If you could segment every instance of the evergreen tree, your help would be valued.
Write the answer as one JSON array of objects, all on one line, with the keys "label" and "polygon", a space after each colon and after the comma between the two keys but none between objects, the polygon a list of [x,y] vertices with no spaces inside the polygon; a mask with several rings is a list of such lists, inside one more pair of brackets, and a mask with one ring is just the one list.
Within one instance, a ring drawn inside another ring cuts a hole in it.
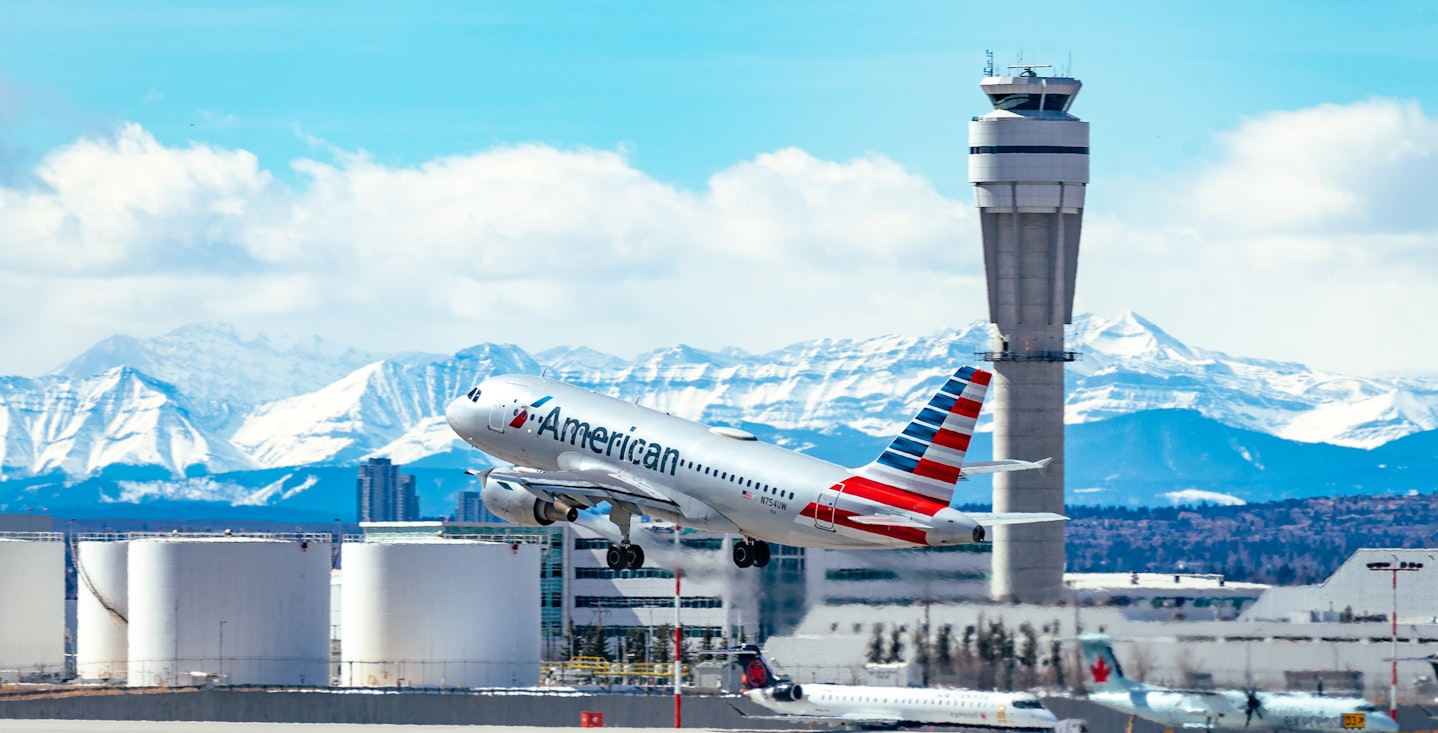
[{"label": "evergreen tree", "polygon": [[902,636],[903,627],[895,623],[891,629],[889,646],[885,661],[891,663],[898,663],[903,661],[904,651],[904,644]]},{"label": "evergreen tree", "polygon": [[936,669],[943,674],[953,674],[953,624],[944,624],[939,629],[935,640],[933,653]]},{"label": "evergreen tree", "polygon": [[1039,645],[1038,636],[1035,629],[1029,622],[1025,621],[1019,628],[1020,639],[1017,660],[1021,670],[1021,684],[1025,687],[1031,687],[1035,685],[1039,654]]},{"label": "evergreen tree", "polygon": [[667,624],[660,624],[654,631],[651,659],[655,662],[667,662],[673,660],[673,644],[674,626]]},{"label": "evergreen tree", "polygon": [[914,650],[912,661],[920,669],[922,685],[927,687],[932,677],[932,665],[930,645],[928,637],[928,627],[924,624],[917,624],[911,633],[910,641]]},{"label": "evergreen tree", "polygon": [[883,624],[875,623],[871,628],[871,635],[867,646],[866,659],[868,663],[879,663],[883,661],[884,654],[883,633]]},{"label": "evergreen tree", "polygon": [[[702,650],[707,650],[717,648],[714,646],[716,639],[713,627],[705,626],[703,629],[698,648]],[[701,654],[697,657],[701,661],[705,661],[713,659],[713,655]]]}]

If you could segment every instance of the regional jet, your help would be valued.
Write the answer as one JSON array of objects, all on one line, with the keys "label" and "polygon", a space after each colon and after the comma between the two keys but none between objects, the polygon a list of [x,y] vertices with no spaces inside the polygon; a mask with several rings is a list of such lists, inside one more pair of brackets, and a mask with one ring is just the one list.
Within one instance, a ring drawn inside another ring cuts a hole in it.
[{"label": "regional jet", "polygon": [[1079,637],[1091,691],[1088,699],[1105,706],[1173,728],[1228,729],[1246,728],[1282,731],[1379,731],[1390,733],[1397,730],[1397,723],[1366,699],[1351,697],[1330,697],[1306,693],[1241,690],[1183,690],[1144,684],[1126,678],[1113,654],[1109,637],[1101,635],[1083,635]]},{"label": "regional jet", "polygon": [[746,645],[735,652],[742,671],[741,686],[744,696],[756,704],[780,714],[776,716],[757,716],[808,722],[836,722],[859,726],[891,728],[937,725],[995,729],[1053,730],[1060,721],[1033,695],[1025,692],[980,691],[965,689],[941,689],[843,685],[824,683],[797,683],[775,677],[756,645]]},{"label": "regional jet", "polygon": [[481,500],[492,513],[518,524],[536,526],[577,519],[579,511],[606,502],[621,539],[606,552],[610,569],[636,569],[644,565],[644,549],[630,542],[630,518],[639,513],[691,528],[744,536],[733,548],[733,561],[738,567],[765,566],[770,558],[769,542],[814,548],[873,549],[943,546],[982,542],[990,526],[1065,520],[1056,513],[963,513],[949,506],[956,482],[967,475],[1042,468],[1050,462],[1011,459],[964,464],[964,458],[991,374],[966,366],[950,377],[873,463],[851,469],[757,440],[753,433],[730,427],[711,427],[537,375],[492,376],[446,407],[447,422],[459,437],[490,456],[514,465],[473,472],[481,483]]}]

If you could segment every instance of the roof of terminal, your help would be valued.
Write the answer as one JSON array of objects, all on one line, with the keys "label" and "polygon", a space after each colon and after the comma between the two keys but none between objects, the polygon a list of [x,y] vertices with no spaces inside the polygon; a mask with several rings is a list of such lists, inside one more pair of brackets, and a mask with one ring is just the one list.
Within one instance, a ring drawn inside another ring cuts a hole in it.
[{"label": "roof of terminal", "polygon": [[1072,592],[1087,593],[1128,594],[1136,593],[1147,594],[1176,591],[1204,595],[1221,595],[1233,593],[1249,593],[1266,590],[1269,586],[1255,583],[1227,581],[1219,574],[1151,573],[1065,573],[1064,578],[1065,588]]}]

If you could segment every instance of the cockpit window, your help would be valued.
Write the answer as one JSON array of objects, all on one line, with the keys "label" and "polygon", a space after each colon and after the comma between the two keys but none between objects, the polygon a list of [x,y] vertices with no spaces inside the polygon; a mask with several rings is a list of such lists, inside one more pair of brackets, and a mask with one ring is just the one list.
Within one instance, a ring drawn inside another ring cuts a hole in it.
[{"label": "cockpit window", "polygon": [[1357,707],[1358,711],[1367,713],[1376,712],[1379,710],[1373,703],[1369,703]]},{"label": "cockpit window", "polygon": [[1026,709],[1039,709],[1043,707],[1040,701],[1036,699],[1017,699],[1012,702],[1012,707]]},{"label": "cockpit window", "polygon": [[469,391],[466,396],[469,399],[474,402],[477,402],[481,394],[480,388],[476,386]]}]

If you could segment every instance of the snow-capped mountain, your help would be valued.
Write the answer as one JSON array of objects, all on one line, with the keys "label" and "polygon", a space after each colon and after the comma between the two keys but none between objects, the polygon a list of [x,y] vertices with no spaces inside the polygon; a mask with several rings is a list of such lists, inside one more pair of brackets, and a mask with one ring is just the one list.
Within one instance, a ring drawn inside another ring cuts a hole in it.
[{"label": "snow-capped mountain", "polygon": [[[318,338],[277,343],[263,334],[245,338],[228,324],[189,324],[157,338],[139,339],[126,335],[110,336],[50,373],[79,381],[118,367],[127,367],[174,386],[189,399],[194,417],[222,430],[233,417],[242,416],[251,406],[319,389],[359,368],[384,357],[330,344]],[[443,356],[415,357],[426,361]]]},{"label": "snow-capped mountain", "polygon": [[[584,387],[708,423],[742,424],[779,443],[860,462],[906,423],[943,378],[990,346],[989,325],[978,323],[928,336],[809,341],[757,356],[732,349],[716,352],[677,345],[627,360],[585,348],[554,348],[535,356],[509,345],[482,344],[449,357],[412,354],[381,358],[319,342],[280,345],[218,325],[188,326],[156,339],[109,338],[45,378],[0,378],[0,481],[50,476],[68,483],[140,467],[150,479],[191,477],[182,488],[150,490],[131,481],[104,500],[151,496],[191,498],[213,484],[244,500],[301,493],[302,474],[275,484],[287,471],[349,466],[368,456],[385,456],[405,465],[444,467],[483,465],[484,458],[455,439],[443,420],[443,405],[488,375],[502,372],[547,373]],[[1084,445],[1085,456],[1069,455],[1070,485],[1112,483],[1130,486],[1128,496],[1226,491],[1225,481],[1241,481],[1282,493],[1285,479],[1274,472],[1320,460],[1380,470],[1367,450],[1438,427],[1438,375],[1373,378],[1322,373],[1295,363],[1245,359],[1186,345],[1131,312],[1114,318],[1081,315],[1072,327],[1068,343],[1083,355],[1066,369],[1071,446]],[[196,475],[264,471],[264,482],[195,480]],[[1123,445],[1104,445],[1105,435],[1134,445],[1162,434],[1164,444],[1130,456]],[[1107,473],[1086,470],[1094,455],[1108,455]],[[986,410],[978,429],[990,429]]]},{"label": "snow-capped mountain", "polygon": [[1438,377],[1385,379],[1356,377],[1312,370],[1298,363],[1239,358],[1184,345],[1137,314],[1129,313],[1110,320],[1086,314],[1075,321],[1070,339],[1084,354],[1067,369],[1066,422],[1073,425],[1153,409],[1192,409],[1223,424],[1302,442],[1372,448],[1413,433],[1438,428]]},{"label": "snow-capped mountain", "polygon": [[197,423],[176,388],[129,367],[118,366],[86,379],[50,378],[35,380],[9,377],[0,381],[0,467],[5,478],[55,474],[83,476],[97,473],[110,466],[142,466],[159,468],[177,477],[195,471],[232,471],[255,467],[250,457],[223,437]]}]

